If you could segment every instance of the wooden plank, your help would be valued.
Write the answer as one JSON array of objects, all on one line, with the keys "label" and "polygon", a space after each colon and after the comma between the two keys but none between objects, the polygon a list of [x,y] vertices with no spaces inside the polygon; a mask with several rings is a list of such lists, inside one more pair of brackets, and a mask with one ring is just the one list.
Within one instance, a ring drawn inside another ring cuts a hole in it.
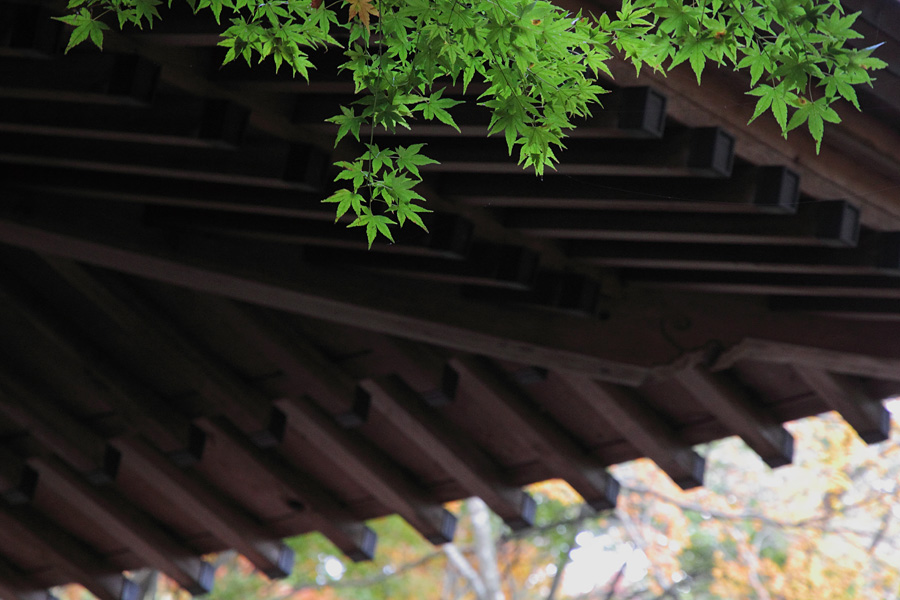
[{"label": "wooden plank", "polygon": [[[36,191],[48,196],[77,201],[82,198],[164,206],[230,211],[241,215],[258,214],[290,218],[313,219],[332,224],[334,220],[334,207],[321,203],[322,193],[289,188],[245,183],[202,181],[184,177],[171,177],[161,178],[154,175],[131,172],[104,172],[101,178],[95,172],[80,169],[77,165],[66,167],[0,164],[0,175],[10,185],[22,190]],[[331,230],[340,231],[339,227],[332,225]]]},{"label": "wooden plank", "polygon": [[472,242],[473,224],[463,217],[442,213],[425,214],[422,219],[429,231],[416,227],[406,227],[394,233],[394,244],[379,240],[370,247],[364,235],[358,230],[347,228],[348,220],[336,223],[331,212],[326,220],[303,220],[290,218],[286,215],[249,214],[232,210],[216,210],[167,206],[149,206],[145,211],[145,222],[150,225],[179,230],[200,231],[245,238],[275,241],[304,247],[302,252],[318,262],[346,260],[348,256],[356,262],[365,264],[365,257],[374,257],[376,261],[389,263],[393,260],[384,255],[409,255],[419,257],[463,258],[469,251]]},{"label": "wooden plank", "polygon": [[340,427],[329,415],[307,400],[296,398],[283,398],[276,401],[276,406],[287,416],[287,425],[333,460],[334,465],[367,489],[380,504],[390,511],[398,514],[432,543],[440,544],[452,541],[457,519],[438,503],[432,500],[424,489],[402,472],[375,446],[360,436]]},{"label": "wooden plank", "polygon": [[796,215],[743,215],[633,211],[610,211],[531,209],[507,210],[503,217],[505,226],[534,236],[573,239],[672,242],[689,242],[745,244],[798,244],[802,245],[853,246],[857,243],[859,230],[859,212],[857,208],[843,201],[824,201],[801,205]]},{"label": "wooden plank", "polygon": [[572,486],[594,510],[605,510],[614,508],[619,487],[617,482],[560,426],[535,410],[526,394],[510,380],[507,374],[485,359],[467,356],[450,359],[448,365],[459,374],[461,386],[466,385],[472,394],[477,394],[479,403],[490,403],[502,410],[508,420],[507,429],[535,451],[541,461]]},{"label": "wooden plank", "polygon": [[767,300],[767,304],[771,310],[787,314],[800,312],[815,313],[825,316],[832,316],[857,319],[861,318],[872,321],[895,320],[900,319],[900,306],[897,301],[898,295],[889,290],[881,289],[874,293],[879,297],[869,297],[874,292],[870,289],[864,289],[856,292],[862,297],[848,294],[846,290],[840,296],[798,295],[784,295],[772,296]]},{"label": "wooden plank", "polygon": [[71,137],[116,142],[195,147],[235,147],[240,143],[248,116],[247,110],[231,101],[195,97],[169,93],[156,95],[150,107],[140,107],[121,105],[109,105],[100,110],[85,110],[84,105],[18,98],[0,98],[0,128],[2,132],[64,138]]},{"label": "wooden plank", "polygon": [[100,139],[61,137],[56,135],[36,136],[25,133],[6,132],[0,139],[0,163],[47,168],[73,168],[104,173],[115,173],[170,178],[194,179],[199,181],[314,191],[321,189],[328,160],[326,154],[318,149],[302,143],[290,143],[277,138],[249,137],[240,149],[209,147],[186,147],[182,145],[136,145],[128,143],[113,143]]},{"label": "wooden plank", "polygon": [[468,285],[462,289],[462,294],[466,297],[490,302],[511,303],[534,305],[578,315],[593,316],[600,313],[604,298],[603,283],[589,276],[573,273],[550,270],[541,270],[537,274],[533,285],[527,289],[492,287],[479,287]]},{"label": "wooden plank", "polygon": [[716,244],[713,250],[709,244],[692,243],[579,240],[570,240],[563,246],[569,257],[603,266],[640,269],[668,269],[789,273],[836,274],[840,275],[900,273],[900,252],[896,251],[900,238],[900,232],[877,232],[864,228],[857,246],[844,248],[752,245],[748,244]]},{"label": "wooden plank", "polygon": [[622,274],[623,279],[647,287],[680,289],[693,291],[824,298],[815,302],[806,303],[796,300],[770,300],[771,307],[780,310],[816,308],[816,303],[822,307],[827,307],[826,298],[850,300],[855,299],[900,299],[900,278],[895,274],[845,274],[744,272],[740,273],[717,270],[702,270],[627,269]]},{"label": "wooden plank", "polygon": [[701,365],[693,365],[676,372],[675,379],[708,411],[731,431],[738,435],[772,468],[790,464],[793,456],[793,438],[787,430],[751,396],[748,390],[740,386],[734,379],[722,372],[713,373]]},{"label": "wooden plank", "polygon": [[758,212],[791,213],[796,211],[799,199],[799,175],[783,167],[758,167],[742,162],[735,165],[732,175],[726,178],[690,177],[587,176],[573,177],[549,173],[540,179],[528,174],[511,174],[499,179],[493,174],[463,173],[449,173],[441,175],[437,189],[443,198],[470,205],[485,207],[498,207],[609,210],[688,211],[754,213]]},{"label": "wooden plank", "polygon": [[296,497],[296,501],[303,506],[303,518],[327,538],[350,559],[356,562],[374,559],[377,536],[374,531],[354,517],[341,502],[321,486],[273,453],[262,450],[226,418],[201,419],[201,426],[217,437],[235,446],[256,465],[257,469],[267,472]]},{"label": "wooden plank", "polygon": [[137,106],[149,104],[156,87],[160,70],[159,66],[136,54],[90,53],[74,53],[50,60],[23,58],[0,57],[0,69],[5,75],[0,87],[0,98],[16,98],[40,100],[79,102],[95,104],[123,104]]},{"label": "wooden plank", "polygon": [[533,525],[536,507],[534,500],[525,492],[505,482],[505,475],[495,463],[434,411],[428,409],[417,393],[410,388],[402,379],[395,375],[361,382],[361,386],[370,395],[375,408],[396,426],[418,450],[439,464],[469,494],[478,496],[515,531]]},{"label": "wooden plank", "polygon": [[33,544],[40,547],[70,581],[78,583],[83,586],[100,600],[139,600],[139,588],[131,580],[119,573],[119,569],[98,555],[96,551],[32,507],[26,505],[11,507],[0,504],[0,527],[14,535],[25,544]]},{"label": "wooden plank", "polygon": [[[662,140],[619,140],[614,144],[606,144],[586,139],[566,139],[566,151],[555,150],[559,161],[554,171],[566,175],[598,175],[689,176],[726,177],[731,173],[733,157],[734,139],[727,133],[717,128],[702,129],[667,132]],[[507,144],[501,139],[492,137],[485,140],[464,138],[447,145],[436,139],[422,137],[415,140],[428,144],[426,154],[441,163],[422,167],[422,171],[508,174],[521,172],[522,168],[508,154]],[[385,140],[376,136],[376,140]]]},{"label": "wooden plank", "polygon": [[204,400],[206,415],[225,413],[238,422],[262,445],[270,446],[279,443],[269,429],[271,403],[267,397],[244,381],[201,349],[172,323],[166,315],[122,284],[89,272],[81,266],[70,262],[47,258],[48,263],[62,278],[103,311],[134,340],[139,340],[148,353],[171,358],[171,366],[187,379]]},{"label": "wooden plank", "polygon": [[132,470],[171,502],[187,512],[213,536],[243,555],[258,569],[270,578],[287,577],[292,572],[294,557],[293,551],[282,543],[275,541],[243,511],[229,503],[222,495],[203,479],[181,470],[158,451],[139,438],[118,437],[110,442],[123,456],[123,460],[128,462]]},{"label": "wooden plank", "polygon": [[397,254],[381,255],[364,250],[356,251],[345,249],[323,248],[308,248],[304,253],[304,259],[313,265],[335,268],[339,265],[348,265],[354,268],[364,268],[374,272],[395,275],[428,281],[517,290],[529,290],[534,283],[540,258],[537,252],[524,246],[475,242],[463,260],[448,260],[442,257],[402,256]]},{"label": "wooden plank", "polygon": [[689,489],[703,485],[705,460],[693,450],[689,444],[682,441],[670,426],[648,406],[646,400],[637,393],[618,386],[592,381],[589,377],[574,373],[556,372],[584,403],[620,433],[643,454],[652,460],[677,484],[683,489]]},{"label": "wooden plank", "polygon": [[27,461],[40,475],[41,484],[53,488],[60,496],[65,498],[72,510],[79,512],[88,520],[126,545],[147,565],[162,571],[193,595],[201,595],[212,591],[214,579],[214,568],[209,563],[192,556],[193,552],[133,506],[129,500],[110,489],[91,487],[87,485],[61,461],[53,457],[33,457]]},{"label": "wooden plank", "polygon": [[803,381],[823,400],[849,423],[866,443],[871,444],[887,440],[890,436],[890,413],[877,398],[873,398],[866,393],[858,383],[847,377],[812,367],[803,365],[793,367]]}]

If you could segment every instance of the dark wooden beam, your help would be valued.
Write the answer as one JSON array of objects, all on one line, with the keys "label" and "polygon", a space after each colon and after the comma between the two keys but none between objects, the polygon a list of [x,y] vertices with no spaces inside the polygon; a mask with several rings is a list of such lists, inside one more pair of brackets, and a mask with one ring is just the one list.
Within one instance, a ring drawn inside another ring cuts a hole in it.
[{"label": "dark wooden beam", "polygon": [[158,145],[197,147],[235,147],[240,143],[248,117],[248,110],[228,100],[206,99],[169,93],[155,97],[150,107],[139,107],[112,104],[96,110],[86,110],[82,104],[54,102],[21,98],[0,98],[0,132],[62,138],[73,138]]},{"label": "dark wooden beam", "polygon": [[[548,367],[584,368],[615,381],[638,383],[647,375],[647,369],[627,364],[629,360],[647,356],[648,350],[662,342],[639,338],[645,335],[626,322],[590,323],[606,331],[587,334],[584,319],[573,318],[567,323],[559,316],[553,320],[556,333],[529,340],[534,320],[543,320],[544,313],[495,309],[475,301],[465,302],[445,295],[435,300],[432,286],[409,285],[377,275],[358,273],[350,278],[344,273],[288,261],[282,277],[272,277],[272,271],[282,269],[286,258],[281,245],[260,253],[251,246],[219,240],[196,240],[181,246],[178,254],[170,254],[170,242],[144,231],[106,230],[102,235],[109,241],[90,241],[76,230],[62,234],[21,224],[8,218],[0,220],[0,241],[19,246],[181,286],[197,291],[211,292],[239,300],[373,330]],[[376,290],[390,286],[394,302],[388,308]],[[520,339],[521,344],[509,344],[507,339]]]},{"label": "dark wooden beam", "polygon": [[64,402],[54,397],[53,393],[43,389],[2,367],[0,371],[0,412],[28,432],[45,447],[66,460],[90,481],[98,485],[108,483],[115,479],[118,469],[117,457],[107,452],[106,443],[98,434],[83,424],[67,410]]},{"label": "dark wooden beam", "polygon": [[[586,139],[566,139],[566,150],[553,150],[559,161],[554,171],[566,175],[611,175],[728,177],[732,169],[734,138],[718,128],[670,131],[660,140],[619,140],[614,144]],[[414,138],[428,145],[426,154],[441,163],[422,167],[423,171],[509,174],[522,172],[522,167],[516,164],[518,156],[514,152],[514,158],[509,157],[506,143],[500,138],[491,137],[486,140],[464,138],[449,144],[427,138]]]},{"label": "dark wooden beam", "polygon": [[643,454],[652,460],[677,484],[684,490],[703,485],[705,462],[690,446],[679,438],[670,425],[648,406],[646,400],[637,393],[621,387],[592,381],[589,377],[579,374],[556,372],[582,401],[620,433]]},{"label": "dark wooden beam", "polygon": [[361,386],[371,397],[375,408],[401,431],[417,449],[439,464],[469,494],[478,496],[515,531],[533,525],[536,507],[534,500],[520,489],[506,483],[504,475],[499,467],[479,449],[469,442],[435,411],[427,407],[418,394],[396,375],[361,382]]},{"label": "dark wooden beam", "polygon": [[[900,319],[900,306],[898,306],[898,295],[891,290],[880,289],[876,291],[871,289],[862,289],[855,292],[860,296],[851,295],[848,290],[842,290],[841,295],[830,296],[826,295],[774,295],[766,301],[771,310],[789,314],[801,312],[819,314],[823,316],[831,316],[879,321]],[[797,290],[798,294],[809,293],[809,290]]]},{"label": "dark wooden beam", "polygon": [[[787,365],[826,370],[835,373],[895,381],[900,381],[900,361],[895,357],[874,354],[866,354],[861,351],[843,351],[820,347],[788,343],[748,337],[725,351],[720,355],[712,366],[713,371],[727,369],[743,361],[749,361]],[[864,331],[860,335],[867,335]]]},{"label": "dark wooden beam", "polygon": [[0,556],[0,596],[6,600],[56,600],[49,590],[41,589],[40,586],[31,581],[27,574],[16,567],[5,559]]},{"label": "dark wooden beam", "polygon": [[53,457],[40,458],[36,457],[27,461],[40,475],[40,483],[54,489],[56,493],[65,498],[69,506],[105,532],[113,536],[135,552],[144,564],[158,569],[174,580],[193,595],[200,595],[210,592],[213,586],[214,570],[210,564],[193,556],[193,551],[175,539],[166,531],[134,507],[131,502],[111,489],[88,486],[61,461]]},{"label": "dark wooden beam", "polygon": [[203,479],[180,469],[160,452],[139,438],[121,437],[111,440],[112,446],[121,453],[131,469],[161,495],[188,513],[214,537],[243,555],[258,569],[270,578],[288,577],[293,567],[294,555],[292,550],[280,542],[274,540],[246,513],[233,505]]},{"label": "dark wooden beam", "polygon": [[151,101],[159,77],[160,67],[144,58],[133,54],[117,54],[74,53],[61,57],[57,57],[51,60],[26,58],[0,57],[0,69],[4,74],[4,83],[0,88],[0,97],[40,100],[79,102],[94,104],[124,104],[136,106],[145,105]]},{"label": "dark wooden beam", "polygon": [[492,302],[533,305],[585,316],[594,316],[600,313],[604,297],[603,283],[592,277],[576,273],[547,270],[542,270],[537,273],[533,284],[525,289],[494,287],[479,287],[468,285],[462,289],[463,295],[468,298]]},{"label": "dark wooden beam", "polygon": [[430,257],[463,258],[468,254],[472,242],[473,224],[465,218],[444,213],[433,213],[422,216],[428,232],[416,227],[406,227],[394,233],[395,244],[380,240],[370,247],[360,229],[347,228],[348,219],[336,224],[333,213],[327,214],[327,219],[301,220],[282,215],[250,214],[233,210],[219,210],[165,206],[148,206],[145,211],[145,223],[166,228],[280,242],[297,246],[297,251],[302,251],[318,262],[351,260],[355,263],[366,263],[366,257],[374,257],[377,263],[391,264],[392,260],[383,255],[409,255],[422,258]]},{"label": "dark wooden beam", "polygon": [[286,414],[288,426],[318,448],[334,462],[334,466],[365,487],[380,504],[390,511],[398,514],[432,543],[440,544],[452,541],[457,519],[438,503],[432,500],[424,489],[402,472],[379,449],[356,433],[340,427],[332,417],[306,399],[284,398],[276,401],[277,407]]},{"label": "dark wooden beam", "polygon": [[262,450],[226,418],[201,419],[201,426],[219,439],[225,440],[236,447],[255,464],[256,468],[269,474],[295,496],[295,501],[302,506],[301,512],[304,520],[330,540],[340,550],[353,561],[371,560],[374,556],[377,535],[367,526],[355,518],[342,503],[326,490],[273,453]]},{"label": "dark wooden beam", "polygon": [[812,367],[799,365],[793,367],[803,381],[831,408],[840,414],[856,431],[862,440],[869,444],[884,441],[890,437],[890,414],[878,398],[873,398],[866,393],[859,384],[848,377]]},{"label": "dark wooden beam", "polygon": [[8,533],[14,536],[24,544],[32,544],[42,549],[46,556],[56,564],[69,581],[76,582],[83,586],[100,600],[139,600],[139,590],[136,584],[120,573],[120,569],[98,555],[96,551],[33,507],[24,505],[12,507],[0,504],[0,526]]},{"label": "dark wooden beam", "polygon": [[787,430],[751,396],[749,390],[743,387],[729,375],[723,372],[712,372],[702,365],[692,365],[676,372],[675,379],[708,411],[731,431],[738,435],[772,468],[790,464],[793,456],[793,438]]},{"label": "dark wooden beam", "polygon": [[[133,39],[146,40],[158,45],[185,47],[215,47],[222,38],[224,27],[217,23],[212,14],[204,11],[195,14],[189,4],[172,3],[171,7],[163,4],[158,7],[161,19],[155,22],[153,27],[140,30],[129,30],[129,38]],[[274,70],[269,63],[263,66],[270,72]],[[220,57],[215,64],[222,62]]]},{"label": "dark wooden beam", "polygon": [[[694,291],[817,298],[822,300],[769,300],[770,308],[782,310],[828,309],[829,299],[857,300],[863,308],[862,299],[900,299],[900,278],[896,274],[818,274],[749,272],[739,273],[717,270],[703,270],[626,269],[622,273],[623,280],[654,288],[670,288]],[[841,303],[833,303],[834,308],[839,308]]]},{"label": "dark wooden beam", "polygon": [[186,147],[182,145],[138,145],[127,143],[113,143],[100,139],[61,137],[57,135],[37,136],[24,133],[6,133],[0,140],[0,163],[48,168],[74,168],[103,173],[123,173],[131,175],[189,179],[209,182],[315,191],[321,189],[328,159],[325,153],[314,147],[300,143],[290,143],[280,139],[258,137],[250,138],[238,149],[207,147]]},{"label": "dark wooden beam", "polygon": [[[124,173],[104,172],[102,177],[89,170],[82,170],[76,165],[65,167],[54,167],[43,165],[0,164],[0,175],[6,183],[20,190],[40,192],[44,195],[77,201],[84,198],[94,201],[114,201],[158,206],[234,212],[240,215],[259,215],[318,220],[332,225],[334,218],[334,207],[321,202],[322,193],[295,189],[291,187],[283,188],[248,183],[218,182],[191,179],[188,173],[183,177],[158,177],[152,174],[128,172]],[[332,226],[331,230],[338,232],[342,226]]]},{"label": "dark wooden beam", "polygon": [[172,323],[171,319],[123,284],[111,278],[90,272],[80,265],[47,257],[48,264],[69,284],[103,311],[136,342],[135,349],[142,348],[147,356],[168,357],[170,366],[188,380],[201,397],[206,415],[225,414],[237,422],[262,445],[270,446],[278,443],[269,430],[270,406],[269,399],[201,349]]},{"label": "dark wooden beam", "polygon": [[492,174],[452,173],[441,174],[437,188],[442,197],[469,205],[501,208],[505,207],[600,210],[718,212],[755,213],[759,212],[791,213],[796,211],[799,199],[799,175],[783,167],[755,167],[743,162],[735,165],[732,175],[727,178],[692,177],[582,176],[575,177],[549,173],[540,178],[525,173],[506,175],[501,179]]},{"label": "dark wooden beam", "polygon": [[739,215],[671,212],[623,211],[612,211],[529,209],[506,210],[503,221],[506,226],[534,236],[572,239],[671,242],[689,242],[747,244],[853,246],[857,243],[859,230],[859,212],[857,208],[843,201],[824,201],[801,205],[796,215]]},{"label": "dark wooden beam", "polygon": [[715,338],[727,347],[749,337],[863,355],[877,354],[897,358],[890,341],[900,334],[895,327],[792,313],[771,313],[760,303],[738,298],[667,295],[664,301],[652,291],[642,292],[637,304],[628,297],[610,303],[611,318],[605,321],[509,305],[501,307],[462,298],[410,280],[312,267],[284,253],[282,245],[251,244],[192,237],[179,238],[177,251],[173,251],[172,238],[153,231],[127,227],[97,229],[91,222],[74,225],[56,221],[53,213],[34,212],[29,220],[20,216],[0,215],[0,242],[186,288],[371,331],[541,367],[581,371],[601,380],[638,386],[648,377],[654,365],[667,365],[681,354],[667,335],[645,325],[683,314],[689,325],[673,335],[681,347],[699,347]]},{"label": "dark wooden beam", "polygon": [[63,24],[51,18],[51,13],[44,7],[37,4],[3,2],[0,6],[0,57],[5,56],[36,58],[44,58],[60,50],[63,31]]},{"label": "dark wooden beam", "polygon": [[32,500],[37,486],[37,474],[25,465],[25,460],[7,448],[0,446],[0,498],[12,505],[26,504]]},{"label": "dark wooden beam", "polygon": [[272,314],[243,307],[224,299],[208,298],[201,308],[207,316],[215,318],[217,323],[228,322],[239,334],[240,344],[251,348],[284,374],[287,382],[263,383],[272,397],[284,395],[309,395],[325,410],[331,413],[344,427],[355,427],[361,425],[366,419],[367,406],[361,407],[358,403],[356,382],[287,324]]},{"label": "dark wooden beam", "polygon": [[199,461],[203,446],[203,441],[186,417],[175,410],[166,401],[144,386],[126,371],[114,364],[107,355],[73,331],[70,324],[40,307],[37,301],[7,279],[0,287],[0,308],[6,315],[16,315],[19,335],[35,344],[44,343],[37,351],[44,356],[47,366],[52,362],[55,369],[65,365],[75,372],[90,375],[79,379],[93,388],[97,397],[102,399],[110,408],[121,414],[122,428],[131,432],[140,430],[184,467]]},{"label": "dark wooden beam", "polygon": [[395,253],[388,255],[377,254],[361,249],[357,251],[346,249],[322,248],[308,248],[304,254],[304,259],[312,264],[335,268],[340,265],[355,268],[365,268],[376,272],[430,281],[505,289],[520,290],[530,290],[535,281],[540,258],[537,252],[526,247],[509,244],[494,244],[475,241],[463,260],[453,260],[440,257],[406,256]]},{"label": "dark wooden beam", "polygon": [[448,365],[459,374],[461,390],[463,385],[473,394],[477,394],[479,403],[490,403],[503,412],[508,420],[508,431],[522,439],[523,443],[535,450],[540,460],[570,484],[583,498],[590,507],[596,510],[605,510],[615,507],[619,484],[599,465],[595,463],[588,453],[557,424],[535,410],[525,392],[510,380],[507,374],[485,359],[474,357],[451,358]]},{"label": "dark wooden beam", "polygon": [[863,228],[858,246],[841,248],[755,245],[749,244],[717,244],[711,248],[709,244],[690,243],[581,240],[570,240],[563,245],[567,255],[578,260],[604,266],[640,269],[661,269],[765,272],[769,273],[832,274],[844,275],[900,273],[900,252],[896,251],[900,243],[900,232],[878,232]]}]

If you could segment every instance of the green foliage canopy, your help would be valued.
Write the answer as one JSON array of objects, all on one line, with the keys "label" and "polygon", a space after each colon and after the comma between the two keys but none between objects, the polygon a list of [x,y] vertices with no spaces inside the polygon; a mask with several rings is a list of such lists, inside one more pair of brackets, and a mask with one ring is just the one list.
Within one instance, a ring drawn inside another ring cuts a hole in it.
[{"label": "green foliage canopy", "polygon": [[[838,0],[625,0],[615,15],[572,14],[544,0],[240,0],[185,0],[195,12],[210,11],[224,28],[220,45],[227,49],[223,62],[244,59],[249,64],[271,58],[276,69],[285,68],[308,80],[311,49],[340,45],[346,59],[342,67],[354,81],[358,99],[328,120],[338,126],[337,142],[348,135],[360,142],[362,152],[356,159],[339,162],[336,180],[345,185],[324,201],[336,204],[336,220],[350,214],[349,227],[364,227],[370,245],[379,234],[392,240],[392,228],[410,221],[422,228],[423,197],[414,190],[421,179],[418,167],[435,162],[422,153],[423,144],[383,148],[374,143],[374,130],[392,132],[416,119],[436,120],[456,128],[452,109],[462,102],[443,96],[449,84],[480,82],[485,88],[476,101],[492,111],[487,134],[502,134],[518,163],[540,175],[557,161],[555,153],[578,118],[588,116],[605,91],[597,78],[616,51],[640,69],[667,70],[687,61],[699,81],[708,63],[749,70],[751,86],[747,93],[759,98],[751,121],[770,110],[784,133],[806,124],[819,149],[827,122],[841,121],[832,104],[842,98],[859,108],[854,85],[872,83],[871,71],[887,66],[871,54],[875,47],[852,49],[847,42],[861,36],[851,28],[859,14],[845,14]],[[71,13],[60,19],[73,27],[68,48],[89,40],[100,48],[111,18],[120,26],[151,27],[159,17],[158,6],[174,0],[68,0]]]}]

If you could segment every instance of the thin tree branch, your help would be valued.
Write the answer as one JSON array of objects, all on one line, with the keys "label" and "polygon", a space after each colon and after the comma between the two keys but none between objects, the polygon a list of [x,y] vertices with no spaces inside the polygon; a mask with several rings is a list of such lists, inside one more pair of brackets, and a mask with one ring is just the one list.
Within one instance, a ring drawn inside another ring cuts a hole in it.
[{"label": "thin tree branch", "polygon": [[493,600],[493,598],[489,598],[487,590],[483,580],[462,553],[457,546],[451,543],[443,545],[442,550],[450,562],[456,569],[467,581],[479,600]]},{"label": "thin tree branch", "polygon": [[470,512],[475,544],[475,554],[478,560],[481,574],[481,580],[484,584],[486,599],[491,600],[506,600],[502,588],[500,574],[498,568],[494,535],[491,530],[490,515],[487,505],[479,498],[473,497],[468,500],[468,508]]}]

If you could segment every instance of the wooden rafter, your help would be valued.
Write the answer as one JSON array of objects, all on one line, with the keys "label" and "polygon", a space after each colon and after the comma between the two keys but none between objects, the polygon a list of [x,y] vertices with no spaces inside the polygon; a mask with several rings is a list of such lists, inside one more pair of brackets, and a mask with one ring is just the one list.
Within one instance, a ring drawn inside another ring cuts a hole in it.
[{"label": "wooden rafter", "polygon": [[186,510],[213,535],[229,546],[236,549],[262,572],[272,578],[288,576],[292,571],[294,555],[292,550],[281,542],[275,540],[240,509],[234,506],[208,483],[180,469],[166,457],[140,438],[120,437],[110,441],[113,446],[142,478],[160,494]]},{"label": "wooden rafter", "polygon": [[693,450],[690,445],[679,439],[677,435],[647,404],[637,393],[618,386],[591,381],[588,377],[577,374],[559,373],[561,377],[594,412],[608,422],[643,453],[657,464],[684,490],[703,485],[704,459]]},{"label": "wooden rafter", "polygon": [[557,425],[533,409],[522,391],[510,381],[507,376],[486,360],[474,357],[453,358],[449,363],[468,387],[478,394],[481,402],[488,402],[505,412],[511,427],[526,445],[534,449],[542,462],[547,463],[581,495],[587,504],[596,510],[605,510],[615,506],[618,484],[600,465],[595,463],[586,451]]},{"label": "wooden rafter", "polygon": [[434,409],[429,410],[424,401],[397,375],[362,382],[362,386],[371,396],[375,408],[404,432],[418,449],[436,461],[470,494],[481,497],[494,512],[516,531],[533,524],[536,507],[534,500],[520,489],[508,484],[500,468],[479,449],[470,443],[448,423],[444,422]]},{"label": "wooden rafter", "polygon": [[728,375],[711,372],[703,365],[692,365],[675,373],[675,377],[707,410],[747,443],[769,466],[774,467],[790,464],[793,456],[793,438],[790,433],[769,415],[750,394]]},{"label": "wooden rafter", "polygon": [[318,447],[333,461],[336,467],[361,484],[381,503],[392,508],[427,539],[436,544],[452,541],[457,519],[439,504],[430,499],[423,488],[394,466],[385,456],[366,440],[341,427],[329,416],[306,399],[294,398],[284,398],[276,401],[276,406],[285,413],[289,427]]}]

